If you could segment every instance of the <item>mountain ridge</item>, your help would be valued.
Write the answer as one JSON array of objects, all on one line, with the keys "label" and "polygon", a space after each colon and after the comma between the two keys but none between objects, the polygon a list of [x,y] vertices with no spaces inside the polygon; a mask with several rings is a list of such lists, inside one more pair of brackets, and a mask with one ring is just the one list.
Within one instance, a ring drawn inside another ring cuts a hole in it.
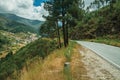
[{"label": "mountain ridge", "polygon": [[31,20],[24,18],[18,16],[13,14],[7,13],[0,13],[0,29],[3,30],[15,33],[18,31],[19,32],[26,32],[39,33],[39,29],[42,23],[45,23],[43,21],[35,20]]},{"label": "mountain ridge", "polygon": [[27,19],[16,15],[15,14],[5,13],[0,13],[0,15],[11,20],[24,24],[25,24],[34,28],[38,30],[41,25],[44,21],[34,20]]},{"label": "mountain ridge", "polygon": [[7,18],[5,18],[5,17],[0,15],[0,30],[2,30],[15,33],[23,32],[27,32],[36,33],[35,29],[27,25],[14,21]]}]

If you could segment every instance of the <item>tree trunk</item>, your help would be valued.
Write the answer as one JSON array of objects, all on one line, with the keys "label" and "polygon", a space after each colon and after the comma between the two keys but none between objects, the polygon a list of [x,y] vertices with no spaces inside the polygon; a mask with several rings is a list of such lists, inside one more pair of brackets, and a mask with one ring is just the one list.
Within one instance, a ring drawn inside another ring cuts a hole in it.
[{"label": "tree trunk", "polygon": [[68,30],[69,24],[67,22],[66,27],[66,42],[67,46],[69,43],[68,34]]},{"label": "tree trunk", "polygon": [[56,23],[57,31],[58,40],[59,48],[61,48],[61,44],[60,33],[58,23]]},{"label": "tree trunk", "polygon": [[63,19],[62,23],[63,25],[62,26],[63,30],[63,34],[64,46],[67,47],[66,40],[66,30],[65,25],[65,21]]},{"label": "tree trunk", "polygon": [[63,34],[64,46],[67,47],[66,40],[66,32],[65,21],[64,16],[65,18],[65,12],[64,5],[63,4],[64,0],[62,0],[62,22]]}]

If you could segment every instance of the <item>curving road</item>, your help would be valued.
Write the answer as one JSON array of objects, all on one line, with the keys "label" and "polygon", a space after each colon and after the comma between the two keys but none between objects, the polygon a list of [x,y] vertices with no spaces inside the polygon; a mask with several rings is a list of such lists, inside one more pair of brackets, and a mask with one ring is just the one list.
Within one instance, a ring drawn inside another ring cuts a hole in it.
[{"label": "curving road", "polygon": [[104,44],[91,42],[82,41],[78,41],[76,42],[83,46],[87,48],[88,48],[93,51],[100,56],[114,65],[118,68],[120,69],[120,48],[118,47],[116,47]]}]

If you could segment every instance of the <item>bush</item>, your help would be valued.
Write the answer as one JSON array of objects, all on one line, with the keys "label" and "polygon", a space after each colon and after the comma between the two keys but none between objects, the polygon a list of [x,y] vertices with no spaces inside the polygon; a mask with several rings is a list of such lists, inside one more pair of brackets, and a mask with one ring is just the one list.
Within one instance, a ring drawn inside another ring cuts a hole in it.
[{"label": "bush", "polygon": [[56,47],[56,43],[55,41],[40,39],[38,40],[36,40],[36,41],[29,44],[22,48],[13,55],[12,52],[9,52],[9,53],[5,58],[1,59],[0,64],[0,79],[5,80],[6,80],[7,77],[11,75],[13,75],[11,74],[15,71],[18,71],[23,68],[23,65],[24,67],[27,61],[28,60],[29,60],[37,56],[41,57],[43,59],[50,54],[50,52],[54,50]]}]

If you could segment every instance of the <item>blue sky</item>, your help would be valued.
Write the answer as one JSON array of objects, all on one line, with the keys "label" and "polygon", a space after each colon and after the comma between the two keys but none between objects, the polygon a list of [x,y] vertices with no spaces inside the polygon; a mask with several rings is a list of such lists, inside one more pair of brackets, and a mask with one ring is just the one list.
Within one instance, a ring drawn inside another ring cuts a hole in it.
[{"label": "blue sky", "polygon": [[40,6],[42,4],[40,3],[44,3],[42,2],[46,0],[34,0],[34,1],[33,5],[36,6]]},{"label": "blue sky", "polygon": [[[34,1],[33,5],[36,6],[40,6],[41,4],[42,3],[47,0],[34,0]],[[85,2],[86,7],[90,5],[90,1],[91,2],[95,0],[84,0]]]},{"label": "blue sky", "polygon": [[[44,0],[34,0],[34,4],[33,2],[34,6],[40,6],[42,2],[46,1]],[[89,5],[91,1],[94,1],[92,0],[84,0],[86,5]]]}]

